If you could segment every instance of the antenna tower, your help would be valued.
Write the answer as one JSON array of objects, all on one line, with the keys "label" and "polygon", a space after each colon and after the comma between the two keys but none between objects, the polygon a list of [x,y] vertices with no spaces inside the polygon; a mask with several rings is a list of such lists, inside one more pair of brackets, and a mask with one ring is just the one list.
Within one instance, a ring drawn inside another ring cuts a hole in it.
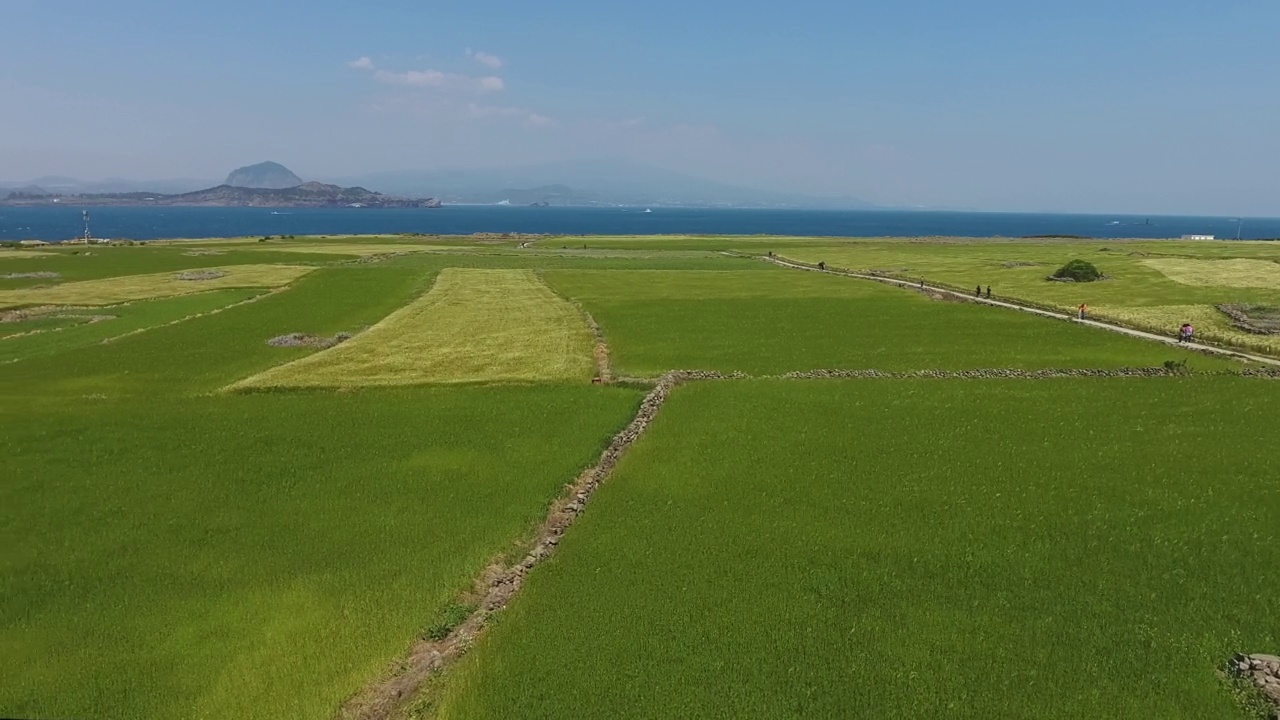
[{"label": "antenna tower", "polygon": [[86,244],[91,243],[91,235],[89,223],[90,216],[88,210],[82,211],[84,226],[84,240]]}]

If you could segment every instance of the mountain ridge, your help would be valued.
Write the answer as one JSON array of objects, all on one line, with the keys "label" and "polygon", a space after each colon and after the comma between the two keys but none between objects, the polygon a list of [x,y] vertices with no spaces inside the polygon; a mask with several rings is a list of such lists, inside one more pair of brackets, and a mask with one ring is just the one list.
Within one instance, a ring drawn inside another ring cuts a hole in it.
[{"label": "mountain ridge", "polygon": [[234,170],[229,174],[223,184],[227,186],[260,189],[284,189],[301,186],[305,183],[301,178],[284,166],[274,161],[266,161],[252,165],[241,167]]}]

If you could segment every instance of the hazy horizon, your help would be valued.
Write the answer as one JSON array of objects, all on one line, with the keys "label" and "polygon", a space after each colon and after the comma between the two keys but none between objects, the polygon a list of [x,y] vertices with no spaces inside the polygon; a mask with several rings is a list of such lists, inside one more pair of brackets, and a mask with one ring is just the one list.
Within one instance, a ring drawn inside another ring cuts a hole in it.
[{"label": "hazy horizon", "polygon": [[236,167],[274,159],[308,180],[400,171],[490,168],[598,158],[627,160],[724,183],[784,193],[856,197],[881,206],[968,207],[987,210],[1280,217],[1280,197],[1268,182],[1280,151],[1274,120],[1280,97],[1269,57],[1280,5],[1173,0],[1155,7],[1137,0],[1087,1],[1052,7],[1001,0],[977,0],[962,7],[940,2],[754,7],[721,2],[607,7],[572,0],[552,7],[505,2],[424,9],[409,2],[388,2],[370,11],[330,0],[264,6],[237,0],[195,7],[148,1],[45,3],[15,0],[5,13],[12,34],[0,48],[0,181],[19,182],[41,177],[219,180]]}]

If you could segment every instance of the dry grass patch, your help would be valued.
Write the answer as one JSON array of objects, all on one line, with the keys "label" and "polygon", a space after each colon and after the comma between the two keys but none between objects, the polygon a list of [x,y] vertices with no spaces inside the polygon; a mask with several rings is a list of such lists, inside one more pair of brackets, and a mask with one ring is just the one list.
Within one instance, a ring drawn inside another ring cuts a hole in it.
[{"label": "dry grass patch", "polygon": [[45,257],[56,255],[56,253],[38,251],[21,249],[0,249],[0,259],[36,258]]},{"label": "dry grass patch", "polygon": [[[304,266],[278,265],[241,265],[201,270],[211,276],[206,279],[199,280],[181,279],[182,273],[167,272],[74,282],[45,287],[35,287],[0,291],[0,308],[34,305],[64,305],[99,306],[225,289],[255,287],[277,287],[286,285],[316,268]],[[213,272],[223,273],[216,277],[211,277]]]},{"label": "dry grass patch", "polygon": [[1141,260],[1142,264],[1157,270],[1170,279],[1181,284],[1199,287],[1219,287],[1280,289],[1280,263],[1264,260],[1246,259],[1208,260],[1170,258]]},{"label": "dry grass patch", "polygon": [[444,269],[430,291],[361,334],[339,346],[272,369],[232,385],[232,389],[279,387],[333,387],[510,381],[587,381],[595,368],[592,336],[577,308],[554,294],[531,270]]},{"label": "dry grass patch", "polygon": [[1229,345],[1234,347],[1272,355],[1280,354],[1280,336],[1254,334],[1235,327],[1230,317],[1212,305],[1164,305],[1141,307],[1096,306],[1090,312],[1099,319],[1112,320],[1128,326],[1173,337],[1183,322],[1189,322],[1194,326],[1197,339]]}]

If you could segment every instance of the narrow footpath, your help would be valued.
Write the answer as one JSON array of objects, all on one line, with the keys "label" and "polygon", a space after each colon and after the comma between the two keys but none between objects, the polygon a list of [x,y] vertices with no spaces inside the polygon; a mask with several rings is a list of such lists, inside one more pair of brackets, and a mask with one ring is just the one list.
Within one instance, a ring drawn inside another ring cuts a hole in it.
[{"label": "narrow footpath", "polygon": [[928,284],[875,275],[832,269],[821,269],[774,255],[761,258],[780,266],[805,271],[818,272],[872,281],[912,289],[920,289],[978,303],[1026,312],[1050,318],[1069,321],[1146,340],[1155,341],[1199,351],[1231,357],[1236,357],[1274,367],[1280,367],[1280,360],[1272,358],[1194,342],[1181,343],[1175,338],[1090,319],[1079,319],[1068,313],[1042,309],[1004,300],[983,298]]}]

